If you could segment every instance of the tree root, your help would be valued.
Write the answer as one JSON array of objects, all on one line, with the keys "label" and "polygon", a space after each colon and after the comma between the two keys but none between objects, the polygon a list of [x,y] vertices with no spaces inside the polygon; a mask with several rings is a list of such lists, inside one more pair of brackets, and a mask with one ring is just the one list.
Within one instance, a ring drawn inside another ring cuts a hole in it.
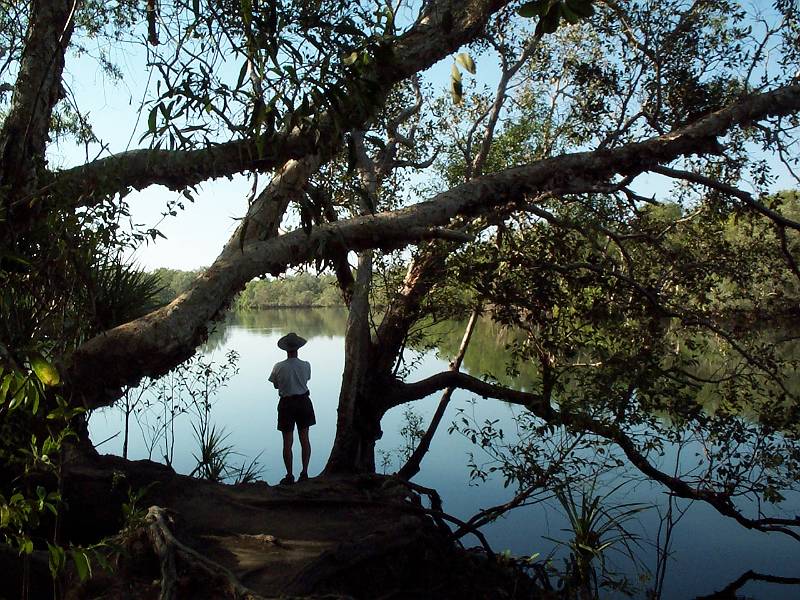
[{"label": "tree root", "polygon": [[379,534],[371,534],[360,540],[348,543],[343,543],[332,549],[324,552],[315,560],[298,573],[289,585],[289,589],[296,594],[305,594],[313,592],[329,581],[370,561],[404,549],[414,542],[422,539],[423,533],[417,528],[410,527],[408,523],[402,520],[399,524]]},{"label": "tree root", "polygon": [[[278,596],[265,597],[243,585],[230,570],[180,542],[171,531],[169,524],[172,520],[167,511],[159,506],[151,506],[148,511],[145,520],[148,536],[160,561],[162,576],[160,600],[174,600],[178,597],[176,593],[180,582],[177,575],[177,566],[178,560],[186,568],[193,571],[198,571],[207,577],[222,584],[222,591],[235,600],[278,600]],[[241,537],[253,538],[262,543],[283,544],[276,537],[268,535],[249,535]],[[317,596],[320,600],[352,600],[351,596],[335,595]],[[281,595],[280,600],[289,600],[293,597]]]},{"label": "tree root", "polygon": [[173,534],[167,522],[172,520],[165,509],[157,506],[151,506],[148,511],[145,520],[148,535],[161,562],[162,578],[160,600],[173,600],[178,583],[176,571],[176,555],[191,568],[200,570],[214,579],[224,581],[228,592],[234,599],[253,600],[266,600],[265,598],[241,584],[234,574],[221,565],[209,559],[180,542]]}]

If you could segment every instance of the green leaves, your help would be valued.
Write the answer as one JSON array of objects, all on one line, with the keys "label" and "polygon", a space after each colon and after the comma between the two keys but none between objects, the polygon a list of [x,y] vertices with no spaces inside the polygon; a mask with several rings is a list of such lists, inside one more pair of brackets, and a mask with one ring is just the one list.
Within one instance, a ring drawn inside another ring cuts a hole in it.
[{"label": "green leaves", "polygon": [[58,574],[64,567],[67,559],[65,550],[61,546],[52,544],[47,542],[49,561],[49,566],[52,577],[56,578]]},{"label": "green leaves", "polygon": [[87,554],[82,548],[71,548],[70,553],[81,581],[87,580],[92,574],[91,563]]},{"label": "green leaves", "polygon": [[558,28],[562,18],[569,24],[576,24],[582,19],[590,17],[594,14],[593,0],[534,0],[523,4],[517,9],[517,13],[524,18],[539,18],[535,32],[537,36],[554,33]]},{"label": "green leaves", "polygon": [[40,381],[46,386],[54,386],[60,384],[60,375],[57,369],[39,353],[34,353],[29,359],[30,364],[32,369]]}]

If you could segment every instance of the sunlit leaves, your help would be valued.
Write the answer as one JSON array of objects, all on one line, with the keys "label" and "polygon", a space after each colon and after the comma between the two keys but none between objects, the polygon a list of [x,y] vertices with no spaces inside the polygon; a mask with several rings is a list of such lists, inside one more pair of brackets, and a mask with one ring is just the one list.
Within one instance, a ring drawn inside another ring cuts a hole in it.
[{"label": "sunlit leaves", "polygon": [[455,105],[461,104],[463,100],[463,85],[461,72],[458,66],[459,65],[472,75],[476,74],[476,66],[474,61],[468,53],[462,52],[456,55],[454,63],[451,65],[450,88],[451,97]]},{"label": "sunlit leaves", "polygon": [[464,68],[471,74],[476,74],[476,66],[474,61],[468,53],[462,52],[456,55],[456,62],[460,64]]},{"label": "sunlit leaves", "polygon": [[60,376],[58,371],[52,363],[48,361],[39,353],[34,353],[29,359],[31,367],[38,378],[46,386],[54,386],[60,384]]}]

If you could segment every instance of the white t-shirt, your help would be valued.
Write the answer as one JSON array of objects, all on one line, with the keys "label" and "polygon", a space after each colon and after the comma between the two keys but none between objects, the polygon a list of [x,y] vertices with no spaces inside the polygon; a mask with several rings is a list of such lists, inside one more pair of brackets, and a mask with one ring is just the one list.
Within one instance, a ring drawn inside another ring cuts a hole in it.
[{"label": "white t-shirt", "polygon": [[304,394],[308,392],[307,382],[311,379],[311,364],[296,357],[292,357],[275,364],[269,377],[269,380],[279,392],[279,396],[282,397]]}]

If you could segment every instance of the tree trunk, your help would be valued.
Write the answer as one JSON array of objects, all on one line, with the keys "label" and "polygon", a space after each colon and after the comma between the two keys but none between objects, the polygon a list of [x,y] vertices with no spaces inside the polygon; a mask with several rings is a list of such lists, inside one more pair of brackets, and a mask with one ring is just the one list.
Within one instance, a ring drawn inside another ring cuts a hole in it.
[{"label": "tree trunk", "polygon": [[[53,108],[63,94],[61,79],[65,63],[64,56],[73,31],[75,4],[69,0],[34,0],[30,9],[30,19],[25,51],[21,60],[10,110],[3,122],[0,132],[0,187],[9,190],[11,201],[24,198],[33,192],[40,171],[45,167],[45,151],[49,136]],[[24,213],[30,210],[30,203],[19,203],[18,212]]]},{"label": "tree trunk", "polygon": [[372,250],[359,254],[358,269],[345,332],[345,364],[339,398],[336,437],[324,473],[375,472],[374,449],[375,441],[381,437],[380,422],[383,413],[377,410],[367,382],[373,367],[374,349],[370,339],[369,320],[369,293],[372,274]]}]

